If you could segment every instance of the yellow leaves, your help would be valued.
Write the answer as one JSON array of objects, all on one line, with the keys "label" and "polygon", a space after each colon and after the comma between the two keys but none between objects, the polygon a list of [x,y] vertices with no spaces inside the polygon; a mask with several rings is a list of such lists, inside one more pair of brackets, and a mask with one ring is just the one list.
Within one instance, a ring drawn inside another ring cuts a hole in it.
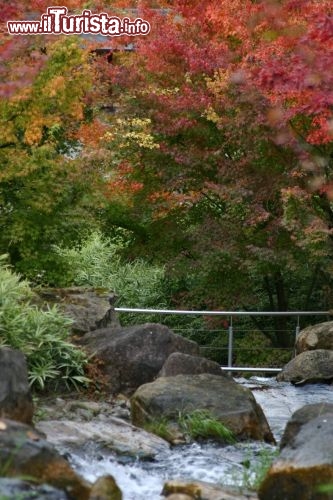
[{"label": "yellow leaves", "polygon": [[146,149],[158,149],[159,145],[158,144],[154,142],[154,139],[152,135],[144,133],[145,132],[129,132],[124,135],[124,138],[128,140],[128,142],[135,142],[139,146]]},{"label": "yellow leaves", "polygon": [[119,148],[123,149],[129,146],[138,146],[142,148],[151,150],[160,148],[159,144],[155,142],[154,136],[150,133],[151,125],[151,119],[132,118],[134,119],[117,119],[116,122],[117,125],[112,134],[108,133],[105,136],[106,139],[111,139],[116,140]]},{"label": "yellow leaves", "polygon": [[141,91],[141,95],[148,95],[153,94],[157,96],[169,96],[178,94],[180,90],[179,87],[172,87],[174,88],[152,86],[148,86],[148,87]]},{"label": "yellow leaves", "polygon": [[213,106],[209,106],[205,111],[202,116],[208,120],[216,124],[217,124],[220,122],[220,118],[213,108],[211,107]]},{"label": "yellow leaves", "polygon": [[207,89],[211,91],[214,95],[217,95],[221,93],[227,89],[230,84],[231,71],[229,69],[223,70],[224,69],[219,69],[219,70],[215,72],[214,78],[211,78],[207,77],[206,79],[206,83]]},{"label": "yellow leaves", "polygon": [[62,92],[64,91],[66,83],[64,77],[59,75],[54,78],[50,80],[45,88],[45,94],[49,96],[49,97],[53,97],[57,95],[57,93]]},{"label": "yellow leaves", "polygon": [[[0,143],[14,143],[32,147],[41,146],[42,142],[53,143],[58,140],[65,130],[66,137],[70,137],[84,119],[85,94],[92,86],[91,66],[88,62],[88,55],[75,37],[70,37],[48,42],[45,49],[47,54],[41,63],[32,52],[26,53],[24,60],[21,55],[15,60],[17,68],[21,65],[30,70],[28,84],[23,80],[21,86],[7,98],[1,101],[0,118]],[[58,135],[49,131],[56,124],[61,131]],[[16,73],[12,71],[11,78],[16,77]]]}]

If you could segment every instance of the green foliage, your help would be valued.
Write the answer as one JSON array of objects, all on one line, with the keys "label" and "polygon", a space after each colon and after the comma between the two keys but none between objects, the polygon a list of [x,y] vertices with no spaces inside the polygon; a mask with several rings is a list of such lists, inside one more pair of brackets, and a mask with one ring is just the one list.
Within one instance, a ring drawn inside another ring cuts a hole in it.
[{"label": "green foliage", "polygon": [[[63,266],[69,271],[68,284],[74,284],[80,286],[87,286],[106,289],[115,291],[119,298],[117,305],[138,308],[167,308],[166,284],[164,267],[150,264],[140,259],[129,262],[124,262],[121,257],[121,253],[124,249],[121,243],[116,243],[96,232],[88,236],[79,247],[71,248],[64,248],[56,247],[56,252],[62,258]],[[152,316],[127,314],[122,317],[122,323],[142,322],[154,319]]]},{"label": "green foliage", "polygon": [[171,437],[171,434],[168,425],[168,421],[165,417],[160,419],[156,419],[146,423],[143,428],[148,432],[152,433],[168,441]]},{"label": "green foliage", "polygon": [[181,412],[173,419],[165,417],[158,418],[146,423],[144,427],[148,432],[151,432],[167,440],[172,440],[173,432],[174,422],[186,439],[188,441],[194,440],[213,439],[229,444],[236,442],[233,433],[223,424],[218,420],[207,410],[202,410],[198,409],[191,412],[183,411]]},{"label": "green foliage", "polygon": [[[88,53],[76,37],[65,37],[47,41],[30,37],[23,45],[17,44],[19,52],[10,62],[7,78],[17,82],[9,96],[0,95],[0,225],[2,229],[0,236],[0,252],[10,253],[10,261],[21,274],[35,281],[40,281],[47,274],[48,283],[52,284],[57,275],[56,271],[58,263],[51,252],[52,245],[60,242],[69,244],[78,239],[81,231],[86,228],[88,220],[92,225],[92,186],[96,185],[98,177],[92,169],[85,168],[82,161],[74,160],[68,151],[73,141],[78,145],[75,134],[84,120],[85,97],[92,84]],[[23,71],[29,69],[29,80],[22,75],[21,86],[14,75],[19,69]]]},{"label": "green foliage", "polygon": [[218,420],[207,410],[198,410],[200,409],[189,412],[180,413],[178,420],[182,432],[188,437],[192,439],[207,439],[214,438],[226,443],[233,443],[235,440],[233,433],[222,423]]},{"label": "green foliage", "polygon": [[61,314],[56,307],[40,310],[35,306],[29,303],[28,299],[33,296],[27,281],[23,281],[0,261],[0,345],[14,348],[22,351],[27,357],[30,384],[37,389],[42,389],[64,385],[68,388],[72,386],[76,387],[89,381],[84,374],[84,367],[87,362],[85,354],[68,341],[69,328],[72,321]]},{"label": "green foliage", "polygon": [[[293,354],[293,348],[280,349],[274,347],[269,339],[262,332],[256,331],[246,331],[242,336],[235,339],[234,346],[234,351],[236,358],[234,362],[235,366],[245,366],[280,367],[289,362]],[[285,332],[281,332],[282,336]]]},{"label": "green foliage", "polygon": [[327,483],[329,484],[324,484],[319,486],[317,489],[318,492],[321,493],[329,495],[333,493],[333,483]]}]

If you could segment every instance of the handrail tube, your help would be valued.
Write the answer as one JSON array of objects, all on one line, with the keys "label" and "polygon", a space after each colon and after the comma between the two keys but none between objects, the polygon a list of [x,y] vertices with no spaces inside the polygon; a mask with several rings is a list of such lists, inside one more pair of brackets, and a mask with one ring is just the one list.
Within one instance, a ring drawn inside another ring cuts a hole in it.
[{"label": "handrail tube", "polygon": [[177,310],[155,309],[132,308],[122,307],[117,307],[113,310],[120,313],[125,312],[149,314],[191,315],[212,316],[225,316],[229,317],[229,324],[227,329],[228,333],[228,367],[221,367],[222,370],[237,372],[273,372],[278,373],[283,369],[279,368],[239,367],[232,367],[233,345],[233,318],[239,316],[282,316],[297,317],[297,322],[295,330],[295,338],[297,338],[300,332],[300,325],[299,318],[303,316],[333,316],[333,311],[209,311]]},{"label": "handrail tube", "polygon": [[149,309],[117,307],[113,309],[117,312],[128,312],[150,314],[160,314],[183,315],[201,315],[224,316],[318,316],[329,316],[333,315],[333,311],[271,311],[273,312],[265,311],[204,311],[182,310]]},{"label": "handrail tube", "polygon": [[275,368],[255,367],[235,367],[221,366],[222,371],[231,372],[261,372],[274,373],[278,373],[282,371],[282,368]]}]

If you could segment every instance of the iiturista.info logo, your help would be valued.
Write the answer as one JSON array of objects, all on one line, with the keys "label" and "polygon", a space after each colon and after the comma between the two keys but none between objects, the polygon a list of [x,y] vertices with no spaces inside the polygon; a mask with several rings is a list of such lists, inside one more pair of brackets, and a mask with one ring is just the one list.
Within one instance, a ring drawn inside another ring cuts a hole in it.
[{"label": "iiturista.info logo", "polygon": [[47,8],[47,13],[41,15],[40,20],[35,20],[17,21],[11,20],[7,22],[8,34],[15,35],[63,34],[67,35],[74,34],[98,34],[106,36],[115,36],[128,35],[132,36],[143,35],[147,35],[150,31],[150,26],[149,22],[139,18],[131,20],[128,17],[120,18],[116,16],[110,16],[106,13],[94,14],[89,10],[83,10],[81,15],[68,15],[68,9],[64,6],[54,6]]}]

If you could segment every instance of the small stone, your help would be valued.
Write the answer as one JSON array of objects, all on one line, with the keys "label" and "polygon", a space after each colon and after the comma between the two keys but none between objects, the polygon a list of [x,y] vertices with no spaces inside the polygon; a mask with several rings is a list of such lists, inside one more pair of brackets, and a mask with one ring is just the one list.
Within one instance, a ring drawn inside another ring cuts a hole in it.
[{"label": "small stone", "polygon": [[92,488],[90,493],[89,500],[122,500],[122,493],[115,480],[111,475],[106,475],[108,476],[103,476],[98,479],[94,484]]},{"label": "small stone", "polygon": [[119,408],[112,411],[112,416],[114,416],[114,417],[126,420],[129,420],[130,418],[130,413],[128,409],[125,409]]},{"label": "small stone", "polygon": [[167,499],[168,500],[192,500],[195,498],[192,496],[190,496],[186,494],[176,493],[177,494],[172,494],[166,497]]}]

